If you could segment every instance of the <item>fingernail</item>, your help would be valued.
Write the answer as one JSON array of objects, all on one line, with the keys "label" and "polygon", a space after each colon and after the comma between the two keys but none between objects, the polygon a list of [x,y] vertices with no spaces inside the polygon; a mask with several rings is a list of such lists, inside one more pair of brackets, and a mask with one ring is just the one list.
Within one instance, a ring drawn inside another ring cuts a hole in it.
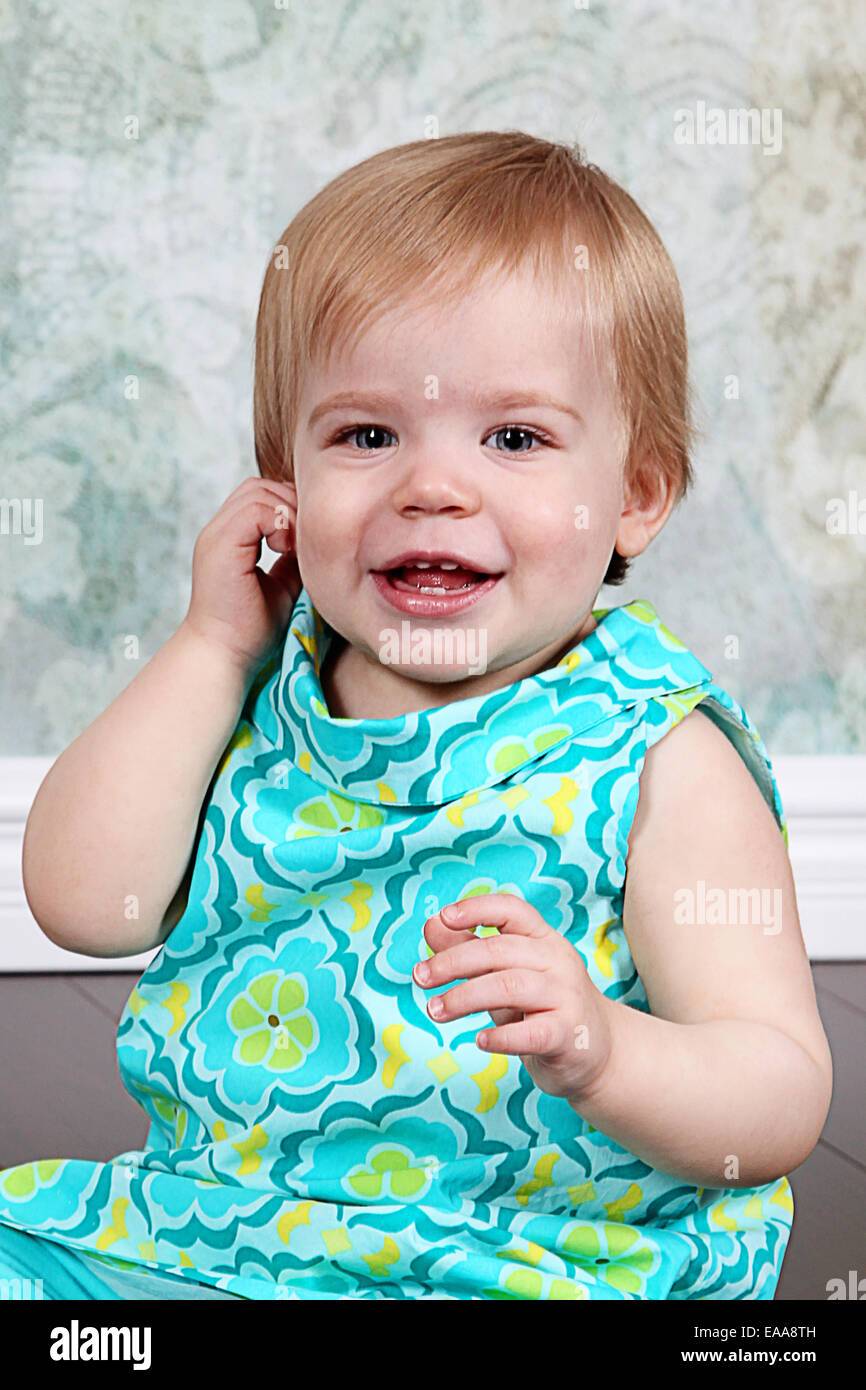
[{"label": "fingernail", "polygon": [[441,918],[450,919],[454,919],[457,915],[457,909],[455,905],[451,904],[442,909],[439,914]]}]

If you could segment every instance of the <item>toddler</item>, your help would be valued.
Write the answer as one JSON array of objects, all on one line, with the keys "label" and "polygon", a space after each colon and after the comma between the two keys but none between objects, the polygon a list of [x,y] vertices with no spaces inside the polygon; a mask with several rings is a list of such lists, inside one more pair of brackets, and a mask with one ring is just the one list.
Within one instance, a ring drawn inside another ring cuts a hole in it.
[{"label": "toddler", "polygon": [[[194,544],[191,605],[176,634],[50,769],[28,817],[23,862],[27,899],[44,933],[67,949],[116,959],[160,945],[129,999],[116,1032],[121,1079],[150,1119],[145,1146],[100,1162],[50,1157],[0,1171],[0,1272],[42,1278],[46,1297],[314,1299],[772,1299],[794,1216],[787,1173],[815,1147],[828,1110],[833,1074],[797,915],[782,806],[766,749],[744,710],[666,627],[649,600],[593,608],[601,583],[616,585],[661,529],[691,480],[687,341],[678,279],[658,235],[630,196],[573,148],[512,131],[462,134],[388,149],[343,172],[301,209],[275,247],[264,278],[256,336],[255,439],[259,475],[234,491]],[[257,564],[263,540],[280,555],[267,575]]]}]

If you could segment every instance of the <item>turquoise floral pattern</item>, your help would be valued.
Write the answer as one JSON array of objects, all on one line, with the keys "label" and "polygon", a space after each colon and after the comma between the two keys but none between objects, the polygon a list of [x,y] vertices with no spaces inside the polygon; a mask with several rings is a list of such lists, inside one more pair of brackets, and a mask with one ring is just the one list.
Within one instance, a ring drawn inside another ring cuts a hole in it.
[{"label": "turquoise floral pattern", "polygon": [[552,669],[490,693],[381,721],[330,719],[317,676],[333,635],[303,590],[277,660],[257,674],[216,772],[199,840],[187,908],[131,994],[117,1028],[118,1067],[124,1084],[152,1122],[144,1146],[101,1162],[46,1157],[0,1172],[0,1221],[106,1261],[121,1284],[163,1273],[253,1299],[619,1300],[773,1298],[792,1222],[794,1205],[786,1177],[753,1189],[702,1189],[654,1169],[535,1086],[519,1057],[479,1049],[476,1035],[491,1022],[483,1010],[438,1025],[426,1010],[432,993],[416,985],[412,968],[431,953],[423,935],[425,920],[451,900],[478,899],[481,940],[499,929],[484,922],[483,900],[496,891],[523,897],[579,953],[594,986],[609,998],[646,1012],[649,1003],[621,924],[627,847],[646,751],[698,705],[726,730],[785,831],[783,810],[765,747],[747,715],[663,625],[647,599],[596,613],[597,627]]},{"label": "turquoise floral pattern", "polygon": [[364,803],[356,803],[329,790],[325,797],[315,798],[296,810],[296,818],[304,824],[293,833],[296,839],[309,835],[334,833],[381,826],[383,815],[373,807]]},{"label": "turquoise floral pattern", "polygon": [[313,1019],[305,1007],[307,996],[304,984],[296,978],[274,971],[257,976],[237,998],[229,1010],[229,1023],[238,1035],[237,1055],[242,1063],[253,1066],[264,1065],[276,1071],[288,1071],[302,1063],[306,1054],[315,1046],[317,1030]]},{"label": "turquoise floral pattern", "polygon": [[[311,940],[303,929],[288,930],[282,922],[273,953],[238,941],[234,972],[225,972],[207,1010],[193,1020],[192,1031],[199,1048],[197,1066],[193,1070],[186,1055],[178,1059],[200,1095],[199,1109],[209,1123],[233,1116],[226,1106],[241,1105],[246,1118],[248,1106],[263,1104],[269,1095],[277,1095],[280,1103],[293,1104],[283,1085],[289,1074],[298,1097],[326,1093],[339,1079],[357,1069],[358,1001],[347,998],[345,972],[322,965],[328,949],[323,942]],[[210,1103],[207,1111],[200,1108],[206,1097]]]}]

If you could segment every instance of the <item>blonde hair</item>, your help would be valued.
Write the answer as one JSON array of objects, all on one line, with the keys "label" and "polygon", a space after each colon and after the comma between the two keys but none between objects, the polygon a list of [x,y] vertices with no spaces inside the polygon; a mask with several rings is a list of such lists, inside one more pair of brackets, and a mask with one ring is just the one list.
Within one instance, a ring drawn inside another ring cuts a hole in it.
[{"label": "blonde hair", "polygon": [[[256,325],[254,404],[255,455],[262,478],[293,480],[292,454],[301,384],[311,362],[355,343],[371,316],[401,305],[441,304],[467,293],[483,271],[500,269],[507,274],[530,258],[536,275],[546,276],[561,303],[584,328],[592,357],[607,360],[625,440],[624,475],[645,496],[653,497],[661,472],[672,482],[679,502],[693,480],[689,454],[698,431],[693,426],[682,293],[672,262],[657,232],[631,196],[596,166],[585,161],[579,146],[547,141],[519,131],[467,133],[412,142],[381,151],[339,174],[302,207],[279,238],[265,272]],[[623,582],[630,563],[614,550],[603,583]]]}]

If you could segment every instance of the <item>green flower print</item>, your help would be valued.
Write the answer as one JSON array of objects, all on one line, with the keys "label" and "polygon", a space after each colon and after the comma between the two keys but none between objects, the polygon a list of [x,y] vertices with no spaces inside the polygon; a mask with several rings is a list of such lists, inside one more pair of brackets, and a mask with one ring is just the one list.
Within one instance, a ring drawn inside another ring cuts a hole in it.
[{"label": "green flower print", "polygon": [[289,1071],[302,1063],[316,1042],[316,1030],[312,1017],[304,1006],[307,1001],[306,989],[300,980],[277,970],[257,976],[233,1003],[229,1013],[230,1024],[241,1041],[237,1052],[241,1061],[251,1066],[263,1065],[274,1071]]},{"label": "green flower print", "polygon": [[[634,1228],[623,1224],[605,1222],[604,1226],[607,1254],[601,1255],[601,1243],[596,1229],[587,1225],[578,1226],[571,1231],[564,1245],[557,1248],[557,1253],[595,1279],[600,1279],[624,1294],[643,1294],[646,1274],[653,1263],[653,1252]],[[483,1291],[490,1299],[551,1300],[579,1300],[588,1296],[588,1291],[572,1279],[555,1276],[530,1268],[512,1270],[504,1281],[504,1288],[488,1288]],[[533,1265],[544,1251],[531,1241],[529,1250],[509,1249],[497,1251],[497,1258],[521,1260]]]},{"label": "green flower print", "polygon": [[506,774],[519,767],[529,760],[566,737],[571,731],[568,726],[551,726],[537,733],[531,740],[531,746],[526,740],[511,741],[498,748],[493,761],[493,767],[499,774]]},{"label": "green flower print", "polygon": [[49,1181],[64,1160],[56,1160],[43,1160],[18,1166],[10,1170],[2,1180],[3,1192],[14,1198],[28,1198],[35,1190],[38,1185]]},{"label": "green flower print", "polygon": [[563,1245],[558,1247],[557,1252],[586,1272],[595,1275],[623,1294],[640,1294],[644,1287],[646,1275],[653,1263],[653,1251],[634,1228],[626,1224],[604,1222],[607,1251],[605,1255],[601,1255],[601,1243],[596,1229],[588,1225],[581,1225],[572,1230]]},{"label": "green flower print", "polygon": [[334,833],[380,826],[383,822],[383,816],[374,806],[364,803],[357,803],[330,791],[325,796],[314,799],[297,812],[297,817],[311,828],[302,828],[295,831],[293,838],[300,838],[312,835]]},{"label": "green flower print", "polygon": [[683,643],[677,638],[659,618],[652,605],[640,600],[634,600],[626,606],[629,614],[636,619],[650,626],[657,624],[657,630],[671,648],[680,651],[685,650]]},{"label": "green flower print", "polygon": [[159,1116],[174,1133],[174,1142],[176,1148],[180,1146],[187,1123],[187,1111],[178,1101],[166,1100],[150,1092],[153,1106]]},{"label": "green flower print", "polygon": [[387,1149],[379,1152],[372,1160],[370,1167],[372,1171],[363,1168],[351,1175],[347,1181],[361,1197],[376,1198],[381,1197],[384,1174],[389,1175],[391,1193],[394,1197],[404,1199],[413,1197],[427,1182],[427,1172],[410,1166],[409,1159],[404,1151],[396,1149]]}]

